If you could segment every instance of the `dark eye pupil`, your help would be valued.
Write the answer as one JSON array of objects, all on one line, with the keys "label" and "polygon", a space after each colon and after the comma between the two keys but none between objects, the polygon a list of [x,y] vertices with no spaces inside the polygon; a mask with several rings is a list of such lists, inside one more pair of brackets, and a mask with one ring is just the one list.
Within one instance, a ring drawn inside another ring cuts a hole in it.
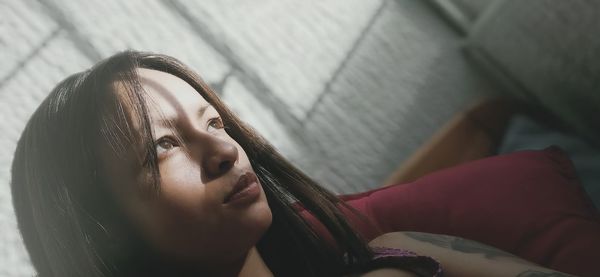
[{"label": "dark eye pupil", "polygon": [[165,149],[169,149],[173,147],[173,144],[171,142],[165,141],[163,141],[159,143],[159,145],[160,147]]},{"label": "dark eye pupil", "polygon": [[210,124],[212,126],[210,127],[217,128],[221,128],[222,126],[222,122],[220,118],[219,118],[212,120]]}]

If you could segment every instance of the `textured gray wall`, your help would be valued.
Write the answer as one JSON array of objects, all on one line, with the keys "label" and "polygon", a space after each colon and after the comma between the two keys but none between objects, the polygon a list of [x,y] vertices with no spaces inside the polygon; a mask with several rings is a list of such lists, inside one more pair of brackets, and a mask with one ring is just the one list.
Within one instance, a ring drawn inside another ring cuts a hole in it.
[{"label": "textured gray wall", "polygon": [[460,52],[462,40],[423,0],[339,0],[317,1],[267,0],[253,1],[213,0],[208,1],[158,0],[35,1],[31,0],[0,0],[0,138],[3,148],[0,152],[0,276],[30,276],[34,273],[17,231],[9,190],[9,169],[15,145],[26,121],[36,107],[56,83],[71,73],[85,69],[100,59],[126,48],[153,51],[173,55],[194,68],[217,90],[232,108],[270,140],[297,165],[335,192],[348,193],[373,188],[453,114],[475,99],[492,93],[493,89],[465,61]]},{"label": "textured gray wall", "polygon": [[527,1],[511,0],[497,3],[487,15],[475,27],[469,41],[469,48],[482,64],[489,66],[501,78],[510,81],[513,92],[529,99],[540,103],[561,117],[567,123],[596,144],[600,141],[600,60],[600,39],[598,35],[600,28],[600,1],[580,0],[563,1],[559,0],[531,0]]}]

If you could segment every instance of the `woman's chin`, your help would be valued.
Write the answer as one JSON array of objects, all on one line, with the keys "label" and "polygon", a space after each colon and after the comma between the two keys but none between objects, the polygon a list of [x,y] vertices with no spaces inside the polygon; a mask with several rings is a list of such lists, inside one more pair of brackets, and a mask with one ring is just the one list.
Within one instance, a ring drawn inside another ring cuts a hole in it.
[{"label": "woman's chin", "polygon": [[246,220],[243,224],[248,228],[254,230],[252,233],[260,234],[259,237],[262,237],[262,234],[264,234],[270,226],[272,222],[272,214],[270,209],[266,201],[262,202],[259,202],[255,205],[249,209]]},{"label": "woman's chin", "polygon": [[262,230],[262,233],[266,232],[266,231],[270,226],[272,222],[272,213],[267,201],[266,196],[261,186],[261,192],[259,197],[257,201],[250,207],[249,207],[247,215],[249,220],[250,220],[249,224],[254,224],[253,229]]}]

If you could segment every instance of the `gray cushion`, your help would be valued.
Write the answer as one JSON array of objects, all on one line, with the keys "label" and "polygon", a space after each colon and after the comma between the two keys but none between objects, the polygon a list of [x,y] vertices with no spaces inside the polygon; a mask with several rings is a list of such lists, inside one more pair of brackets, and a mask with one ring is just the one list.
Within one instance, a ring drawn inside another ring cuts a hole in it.
[{"label": "gray cushion", "polygon": [[479,20],[469,34],[467,49],[477,62],[484,66],[513,93],[540,103],[572,126],[581,134],[594,141],[600,141],[600,95],[598,91],[600,83],[600,34],[600,1],[572,0],[567,1],[559,0],[503,0],[495,3]]}]

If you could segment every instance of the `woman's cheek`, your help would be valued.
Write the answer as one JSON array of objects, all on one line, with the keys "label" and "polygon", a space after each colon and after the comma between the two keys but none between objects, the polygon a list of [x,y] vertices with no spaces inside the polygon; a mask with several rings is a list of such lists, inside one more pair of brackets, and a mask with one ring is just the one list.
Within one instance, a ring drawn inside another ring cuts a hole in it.
[{"label": "woman's cheek", "polygon": [[161,183],[163,186],[184,185],[198,185],[202,184],[201,166],[188,155],[180,151],[177,153],[171,153],[159,162],[159,166],[161,177]]}]

